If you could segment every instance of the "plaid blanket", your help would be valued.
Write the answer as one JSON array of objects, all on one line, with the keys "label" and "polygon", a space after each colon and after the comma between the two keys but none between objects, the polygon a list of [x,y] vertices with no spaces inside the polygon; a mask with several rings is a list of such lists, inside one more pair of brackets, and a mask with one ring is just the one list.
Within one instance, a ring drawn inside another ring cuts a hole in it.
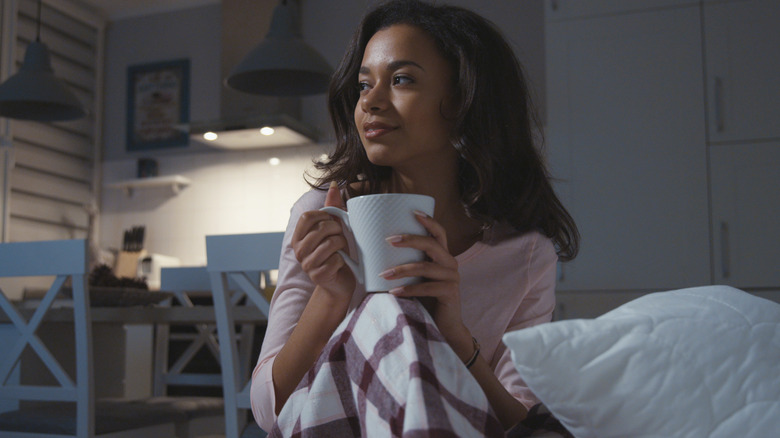
[{"label": "plaid blanket", "polygon": [[369,295],[358,308],[348,315],[333,335],[317,361],[285,404],[269,436],[280,437],[504,437],[504,432],[479,385],[441,335],[430,316],[418,301],[380,293]]}]

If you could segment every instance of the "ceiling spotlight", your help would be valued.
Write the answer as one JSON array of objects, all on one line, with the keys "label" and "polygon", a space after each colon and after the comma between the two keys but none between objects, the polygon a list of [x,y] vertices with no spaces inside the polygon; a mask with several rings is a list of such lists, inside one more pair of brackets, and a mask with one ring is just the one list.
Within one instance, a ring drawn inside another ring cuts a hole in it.
[{"label": "ceiling spotlight", "polygon": [[274,157],[269,159],[269,164],[273,166],[276,166],[280,164],[280,159],[276,157]]},{"label": "ceiling spotlight", "polygon": [[206,140],[211,141],[217,140],[218,136],[215,132],[213,132],[210,131],[203,134],[203,138]]},{"label": "ceiling spotlight", "polygon": [[268,136],[274,134],[274,129],[270,127],[266,126],[267,127],[262,127],[260,130],[261,134]]}]

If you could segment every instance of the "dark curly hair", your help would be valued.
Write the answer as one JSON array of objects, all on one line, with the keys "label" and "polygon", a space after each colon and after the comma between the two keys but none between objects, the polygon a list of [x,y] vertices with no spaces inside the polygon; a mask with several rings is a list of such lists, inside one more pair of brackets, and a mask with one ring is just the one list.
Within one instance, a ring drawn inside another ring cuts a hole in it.
[{"label": "dark curly hair", "polygon": [[380,5],[365,16],[353,36],[345,54],[331,80],[328,99],[329,109],[336,136],[336,147],[327,160],[315,162],[315,167],[323,174],[309,184],[320,189],[333,180],[349,189],[352,183],[363,181],[368,193],[380,193],[387,190],[391,174],[391,168],[372,164],[367,157],[354,122],[354,109],[359,99],[358,72],[367,43],[377,31],[396,24],[405,24],[417,27],[432,37],[443,56],[452,65],[455,100],[458,104],[450,140],[459,153],[459,170],[458,185],[461,201],[469,216],[482,222],[486,228],[500,223],[510,225],[519,232],[538,230],[553,240],[561,260],[571,260],[577,254],[579,236],[575,223],[554,192],[550,182],[550,176],[536,142],[541,142],[541,131],[522,68],[513,51],[495,25],[472,11],[448,5],[435,5],[417,0],[394,0]]}]

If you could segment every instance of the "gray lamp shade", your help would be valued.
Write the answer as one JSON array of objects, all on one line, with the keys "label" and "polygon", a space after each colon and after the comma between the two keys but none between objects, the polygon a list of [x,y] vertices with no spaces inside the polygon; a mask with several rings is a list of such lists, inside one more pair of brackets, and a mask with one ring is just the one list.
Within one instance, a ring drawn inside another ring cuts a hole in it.
[{"label": "gray lamp shade", "polygon": [[66,84],[55,76],[51,66],[49,51],[45,44],[35,41],[30,43],[27,47],[23,64],[17,73],[11,77],[0,86],[0,116],[12,118],[47,122],[73,120],[85,116],[86,112],[77,98],[68,88]]},{"label": "gray lamp shade", "polygon": [[250,52],[234,69],[226,80],[227,86],[236,90],[248,93],[272,96],[299,96],[323,93],[327,91],[332,70],[327,61],[302,39],[297,24],[297,15],[293,5],[283,2],[274,9],[270,30],[264,40]]}]

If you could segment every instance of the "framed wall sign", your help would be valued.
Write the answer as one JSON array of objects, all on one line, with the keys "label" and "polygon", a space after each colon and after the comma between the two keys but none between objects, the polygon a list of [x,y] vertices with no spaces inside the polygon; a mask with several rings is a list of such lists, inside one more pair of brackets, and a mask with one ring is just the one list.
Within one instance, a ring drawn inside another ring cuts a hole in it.
[{"label": "framed wall sign", "polygon": [[189,141],[188,133],[177,125],[189,123],[190,59],[181,59],[163,62],[129,66],[127,72],[127,151],[144,151],[174,147],[183,147],[188,145]]}]

